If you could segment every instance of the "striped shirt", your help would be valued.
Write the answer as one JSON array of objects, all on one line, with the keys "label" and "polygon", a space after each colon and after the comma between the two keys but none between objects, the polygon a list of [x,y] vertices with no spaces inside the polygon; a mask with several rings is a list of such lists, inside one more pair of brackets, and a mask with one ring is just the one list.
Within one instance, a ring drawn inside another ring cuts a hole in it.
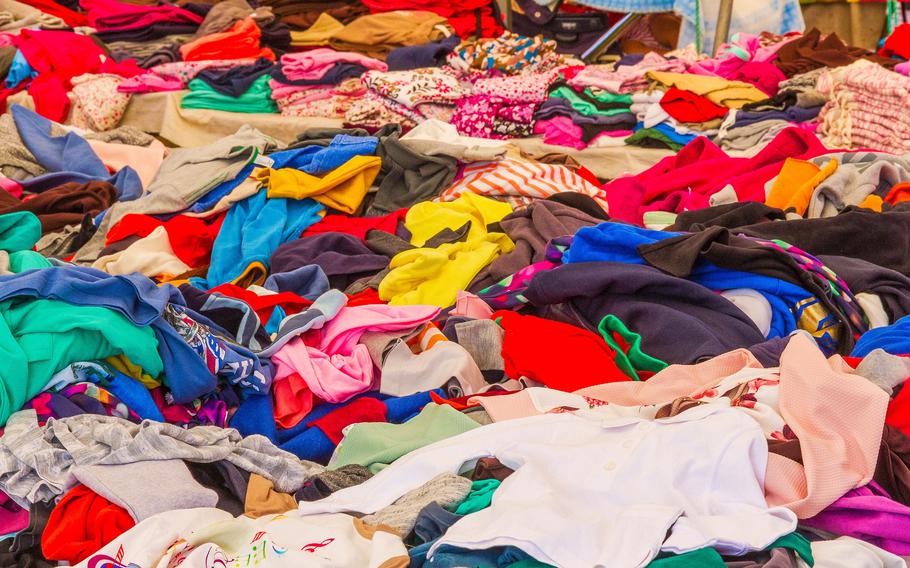
[{"label": "striped shirt", "polygon": [[463,177],[437,197],[436,201],[453,201],[465,193],[472,193],[509,202],[513,207],[527,205],[535,199],[543,199],[558,193],[571,192],[581,193],[592,197],[607,211],[607,205],[604,190],[585,179],[567,167],[560,165],[527,162],[509,158],[495,162],[482,162],[469,165],[464,168]]}]

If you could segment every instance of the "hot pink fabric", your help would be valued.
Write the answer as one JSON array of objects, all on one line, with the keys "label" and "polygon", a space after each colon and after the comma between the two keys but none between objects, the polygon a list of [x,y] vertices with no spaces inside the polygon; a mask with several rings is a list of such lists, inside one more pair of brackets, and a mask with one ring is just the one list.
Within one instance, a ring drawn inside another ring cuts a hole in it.
[{"label": "hot pink fabric", "polygon": [[746,82],[754,85],[768,95],[773,96],[778,92],[778,83],[787,77],[775,66],[771,64],[781,46],[793,39],[772,46],[760,47],[759,38],[755,35],[740,33],[733,42],[722,46],[715,58],[703,60],[689,66],[687,72],[693,74],[715,76]]},{"label": "hot pink fabric", "polygon": [[767,63],[747,62],[727,77],[728,79],[746,82],[755,86],[770,97],[776,95],[779,89],[779,83],[788,78],[772,63]]},{"label": "hot pink fabric", "polygon": [[1,188],[14,197],[21,199],[23,193],[23,189],[21,185],[15,180],[11,178],[0,176],[0,188]]},{"label": "hot pink fabric", "polygon": [[316,398],[333,403],[343,402],[373,387],[375,368],[366,346],[358,343],[363,334],[369,331],[397,331],[413,329],[437,316],[440,309],[432,306],[390,306],[382,304],[345,307],[321,329],[311,331],[302,338],[294,338],[271,357],[274,366],[273,387],[273,401],[276,422],[286,429],[295,425],[311,411]]},{"label": "hot pink fabric", "polygon": [[571,119],[565,116],[556,116],[551,118],[536,121],[533,132],[542,135],[544,143],[553,145],[564,146],[579,149],[583,149],[588,146],[582,139],[583,133],[582,128],[573,123]]},{"label": "hot pink fabric", "polygon": [[186,87],[182,81],[176,79],[163,77],[153,73],[146,73],[128,79],[122,82],[117,89],[119,92],[132,93],[138,93],[161,92],[181,90]]},{"label": "hot pink fabric", "polygon": [[678,212],[708,207],[710,196],[729,184],[733,187],[740,201],[764,201],[765,195],[764,184],[778,173],[785,158],[808,159],[829,152],[814,135],[801,129],[787,128],[775,137],[768,145],[752,158],[732,158],[705,137],[697,138],[684,147],[678,154],[666,158],[644,172],[634,176],[619,178],[604,185],[611,216],[641,225],[643,213],[650,211]]},{"label": "hot pink fabric", "polygon": [[340,52],[327,48],[319,48],[310,51],[286,54],[282,56],[280,60],[284,74],[291,80],[313,80],[322,78],[335,63],[342,62],[356,63],[370,69],[384,72],[388,70],[386,63],[358,53],[346,52]]}]

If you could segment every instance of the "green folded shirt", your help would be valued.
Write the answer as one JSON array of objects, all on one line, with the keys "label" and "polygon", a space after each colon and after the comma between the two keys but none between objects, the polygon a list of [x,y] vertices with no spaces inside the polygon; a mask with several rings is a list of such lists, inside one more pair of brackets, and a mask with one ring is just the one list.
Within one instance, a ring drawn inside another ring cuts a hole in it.
[{"label": "green folded shirt", "polygon": [[588,116],[613,116],[630,112],[631,96],[627,95],[616,95],[604,92],[595,95],[589,89],[585,91],[585,95],[603,104],[600,106],[580,96],[571,87],[563,86],[554,90],[550,95],[566,99],[575,111]]},{"label": "green folded shirt", "polygon": [[239,97],[230,97],[213,90],[208,84],[199,79],[194,79],[188,84],[190,92],[183,97],[181,104],[182,108],[222,110],[231,112],[254,113],[277,113],[278,109],[276,104],[271,98],[272,91],[269,85],[270,75],[263,75],[256,79],[247,91]]}]

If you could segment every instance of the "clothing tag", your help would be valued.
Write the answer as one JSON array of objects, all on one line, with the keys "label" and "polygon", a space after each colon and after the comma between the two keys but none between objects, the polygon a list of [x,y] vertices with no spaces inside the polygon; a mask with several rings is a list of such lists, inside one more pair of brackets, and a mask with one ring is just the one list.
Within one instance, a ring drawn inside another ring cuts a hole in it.
[{"label": "clothing tag", "polygon": [[258,155],[254,160],[254,164],[264,167],[269,168],[275,163],[274,159],[264,155]]}]

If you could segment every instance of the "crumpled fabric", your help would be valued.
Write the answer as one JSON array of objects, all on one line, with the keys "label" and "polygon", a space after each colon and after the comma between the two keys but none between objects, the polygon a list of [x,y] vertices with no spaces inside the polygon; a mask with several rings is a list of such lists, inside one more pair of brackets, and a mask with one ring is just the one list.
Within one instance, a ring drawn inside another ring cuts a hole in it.
[{"label": "crumpled fabric", "polygon": [[272,359],[275,366],[273,389],[276,421],[287,428],[296,424],[311,411],[316,397],[330,403],[340,403],[372,387],[375,370],[367,346],[358,342],[364,333],[374,331],[396,331],[413,329],[435,317],[439,312],[438,308],[425,305],[414,305],[395,307],[376,304],[373,305],[344,307],[310,338],[295,338],[275,353]]},{"label": "crumpled fabric", "polygon": [[63,493],[71,468],[82,465],[135,463],[148,460],[181,459],[200,463],[229,462],[244,471],[258,474],[273,482],[278,491],[293,493],[310,477],[324,471],[324,467],[314,463],[302,461],[292,454],[279,449],[266,438],[258,435],[242,437],[236,429],[202,426],[185,429],[173,424],[149,421],[137,425],[112,416],[83,415],[56,420],[51,418],[44,426],[39,426],[35,411],[19,411],[7,422],[4,435],[0,440],[0,482],[9,496],[21,504],[48,501]]}]

